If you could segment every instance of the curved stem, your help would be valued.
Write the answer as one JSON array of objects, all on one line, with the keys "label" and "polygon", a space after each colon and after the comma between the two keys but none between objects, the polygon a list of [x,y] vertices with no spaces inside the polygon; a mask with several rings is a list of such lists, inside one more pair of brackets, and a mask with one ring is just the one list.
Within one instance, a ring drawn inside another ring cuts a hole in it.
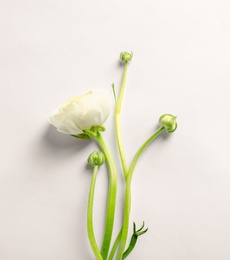
[{"label": "curved stem", "polygon": [[128,248],[124,253],[122,259],[125,259],[132,251],[136,244],[137,240],[137,236],[133,235],[130,242],[130,246]]},{"label": "curved stem", "polygon": [[125,157],[122,141],[120,129],[120,114],[123,97],[124,93],[127,76],[128,64],[128,62],[125,62],[121,88],[120,91],[117,102],[115,113],[116,134],[117,141],[120,158],[121,160],[124,173],[125,178],[126,177],[128,170],[128,169]]},{"label": "curved stem", "polygon": [[126,243],[128,234],[129,222],[129,218],[131,206],[131,183],[134,170],[134,169],[139,158],[142,153],[149,144],[165,129],[163,126],[156,131],[154,133],[150,138],[148,138],[138,150],[133,159],[127,175],[126,186],[125,196],[124,211],[123,227],[122,232],[120,248],[119,248],[117,260],[122,260],[123,254],[125,250]]},{"label": "curved stem", "polygon": [[101,260],[103,259],[100,253],[100,251],[97,245],[94,233],[93,222],[93,209],[94,195],[96,180],[98,169],[99,168],[98,166],[94,166],[93,170],[93,174],[91,183],[90,188],[88,200],[87,219],[87,228],[89,241],[95,256],[96,256],[97,260]]},{"label": "curved stem", "polygon": [[133,172],[137,162],[139,158],[142,153],[151,142],[166,128],[163,126],[162,126],[156,130],[142,145],[138,150],[134,157],[130,166],[130,168],[128,174],[129,175],[128,178],[132,179]]},{"label": "curved stem", "polygon": [[99,132],[98,133],[96,138],[101,149],[104,154],[109,174],[109,184],[108,199],[107,204],[106,221],[104,233],[104,236],[101,250],[101,254],[103,259],[106,259],[109,251],[111,241],[114,222],[115,209],[116,205],[117,180],[117,176],[116,169],[112,156],[105,142]]}]

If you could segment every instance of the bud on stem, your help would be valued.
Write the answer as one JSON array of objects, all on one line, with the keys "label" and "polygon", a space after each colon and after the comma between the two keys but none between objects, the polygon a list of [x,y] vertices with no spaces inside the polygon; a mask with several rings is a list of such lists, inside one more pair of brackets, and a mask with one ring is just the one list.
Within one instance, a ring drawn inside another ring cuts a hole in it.
[{"label": "bud on stem", "polygon": [[89,155],[88,159],[88,163],[92,166],[94,167],[95,166],[100,166],[105,162],[105,158],[103,153],[100,151],[95,151]]},{"label": "bud on stem", "polygon": [[159,119],[159,123],[164,127],[165,127],[165,129],[167,133],[171,133],[175,131],[177,127],[176,116],[174,116],[170,114],[166,114],[162,115]]},{"label": "bud on stem", "polygon": [[132,52],[121,52],[120,57],[121,61],[126,62],[128,62],[132,60],[133,54]]}]

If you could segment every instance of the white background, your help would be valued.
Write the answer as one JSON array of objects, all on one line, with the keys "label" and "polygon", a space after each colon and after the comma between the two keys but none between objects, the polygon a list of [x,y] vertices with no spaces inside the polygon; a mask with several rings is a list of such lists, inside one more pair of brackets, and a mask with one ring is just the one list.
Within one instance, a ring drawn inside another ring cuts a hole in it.
[{"label": "white background", "polygon": [[[133,200],[131,218],[139,227],[144,219],[149,231],[139,239],[136,247],[128,259],[187,260],[230,260],[230,174],[229,167],[230,129],[229,116],[230,108],[229,97],[230,75],[230,2],[209,0],[165,0],[159,1],[135,0],[131,1],[31,0],[0,0],[0,50],[1,122],[0,205],[0,260],[94,260],[87,238],[86,225],[86,204],[91,175],[90,169],[86,167],[86,160],[89,154],[97,148],[95,142],[78,140],[58,132],[46,121],[52,110],[70,98],[96,88],[105,87],[110,89],[113,82],[119,92],[123,68],[119,63],[120,51],[133,51],[134,56],[129,68],[127,87],[121,116],[123,140],[128,163],[142,142],[157,128],[159,116],[165,113],[178,115],[178,129],[174,134],[161,136],[147,149],[136,167],[132,187]],[[102,167],[98,178],[95,205],[95,228],[97,239],[101,242],[104,219],[107,185],[106,170]],[[106,123],[107,132],[103,134],[115,157],[119,171],[119,192],[115,228],[115,234],[119,229],[122,217],[122,204],[124,183],[114,141],[113,113]]]}]

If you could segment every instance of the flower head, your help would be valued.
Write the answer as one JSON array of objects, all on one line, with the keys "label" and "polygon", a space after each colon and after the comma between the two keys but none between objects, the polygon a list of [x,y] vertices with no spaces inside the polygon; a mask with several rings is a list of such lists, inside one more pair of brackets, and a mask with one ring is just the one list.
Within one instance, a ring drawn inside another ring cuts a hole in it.
[{"label": "flower head", "polygon": [[102,88],[102,89],[91,91],[83,95],[75,97],[69,100],[53,112],[52,116],[49,118],[49,122],[56,127],[58,131],[67,134],[73,135],[77,135],[82,134],[84,129],[89,129],[94,126],[102,126],[107,119],[110,112],[112,104],[112,100],[106,89]]},{"label": "flower head", "polygon": [[160,117],[159,122],[164,128],[165,126],[165,129],[167,133],[171,133],[175,131],[177,127],[176,116],[174,116],[170,114],[165,114]]},{"label": "flower head", "polygon": [[95,151],[91,153],[88,158],[88,163],[92,166],[100,166],[105,162],[105,158],[104,154],[100,151]]},{"label": "flower head", "polygon": [[121,52],[120,57],[121,61],[126,62],[131,61],[133,56],[133,53],[131,52]]}]

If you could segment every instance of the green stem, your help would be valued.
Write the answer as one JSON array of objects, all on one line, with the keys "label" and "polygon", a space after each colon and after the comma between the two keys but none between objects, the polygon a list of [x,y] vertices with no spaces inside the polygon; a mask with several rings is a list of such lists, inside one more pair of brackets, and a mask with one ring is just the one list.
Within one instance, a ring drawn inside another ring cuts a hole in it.
[{"label": "green stem", "polygon": [[125,157],[122,141],[120,129],[120,114],[123,97],[124,93],[127,76],[128,64],[128,62],[125,62],[124,69],[124,70],[121,87],[117,102],[115,113],[116,134],[116,135],[118,147],[119,152],[122,165],[124,173],[125,178],[126,177],[128,170],[128,169]]},{"label": "green stem", "polygon": [[163,126],[162,126],[156,130],[142,145],[138,150],[133,159],[130,167],[128,175],[129,175],[128,178],[131,179],[132,179],[133,172],[137,162],[139,158],[142,153],[153,140],[166,128]]},{"label": "green stem", "polygon": [[91,183],[90,188],[88,200],[87,221],[87,228],[89,241],[95,256],[97,260],[101,260],[103,259],[100,253],[100,251],[97,245],[94,233],[93,222],[93,209],[94,195],[96,180],[98,169],[99,168],[98,166],[94,166],[93,170],[93,174]]},{"label": "green stem", "polygon": [[134,170],[134,169],[139,158],[142,153],[149,144],[165,129],[162,125],[150,138],[148,138],[138,150],[133,159],[130,167],[128,173],[126,183],[125,199],[124,208],[124,213],[123,226],[120,247],[118,253],[117,260],[122,260],[123,255],[125,248],[128,234],[129,222],[129,218],[131,206],[131,183]]},{"label": "green stem", "polygon": [[109,184],[108,199],[107,204],[106,221],[105,225],[104,236],[101,250],[101,254],[103,259],[107,259],[107,257],[109,250],[111,241],[114,222],[115,209],[116,205],[117,180],[117,176],[116,169],[112,156],[105,142],[99,132],[98,133],[96,138],[101,149],[104,154],[108,169],[109,175]]},{"label": "green stem", "polygon": [[144,221],[143,224],[141,228],[137,230],[136,229],[136,225],[137,224],[133,223],[133,234],[131,238],[130,243],[127,249],[126,250],[123,254],[123,258],[121,259],[124,259],[131,253],[135,246],[137,242],[138,237],[142,235],[148,231],[148,228],[144,230],[143,231],[144,225]]},{"label": "green stem", "polygon": [[112,260],[114,256],[118,246],[119,245],[122,233],[122,228],[121,228],[118,234],[113,246],[109,256],[108,260]]},{"label": "green stem", "polygon": [[130,246],[128,248],[124,253],[122,257],[122,259],[125,259],[132,251],[136,244],[137,240],[137,236],[133,235],[131,239]]}]

